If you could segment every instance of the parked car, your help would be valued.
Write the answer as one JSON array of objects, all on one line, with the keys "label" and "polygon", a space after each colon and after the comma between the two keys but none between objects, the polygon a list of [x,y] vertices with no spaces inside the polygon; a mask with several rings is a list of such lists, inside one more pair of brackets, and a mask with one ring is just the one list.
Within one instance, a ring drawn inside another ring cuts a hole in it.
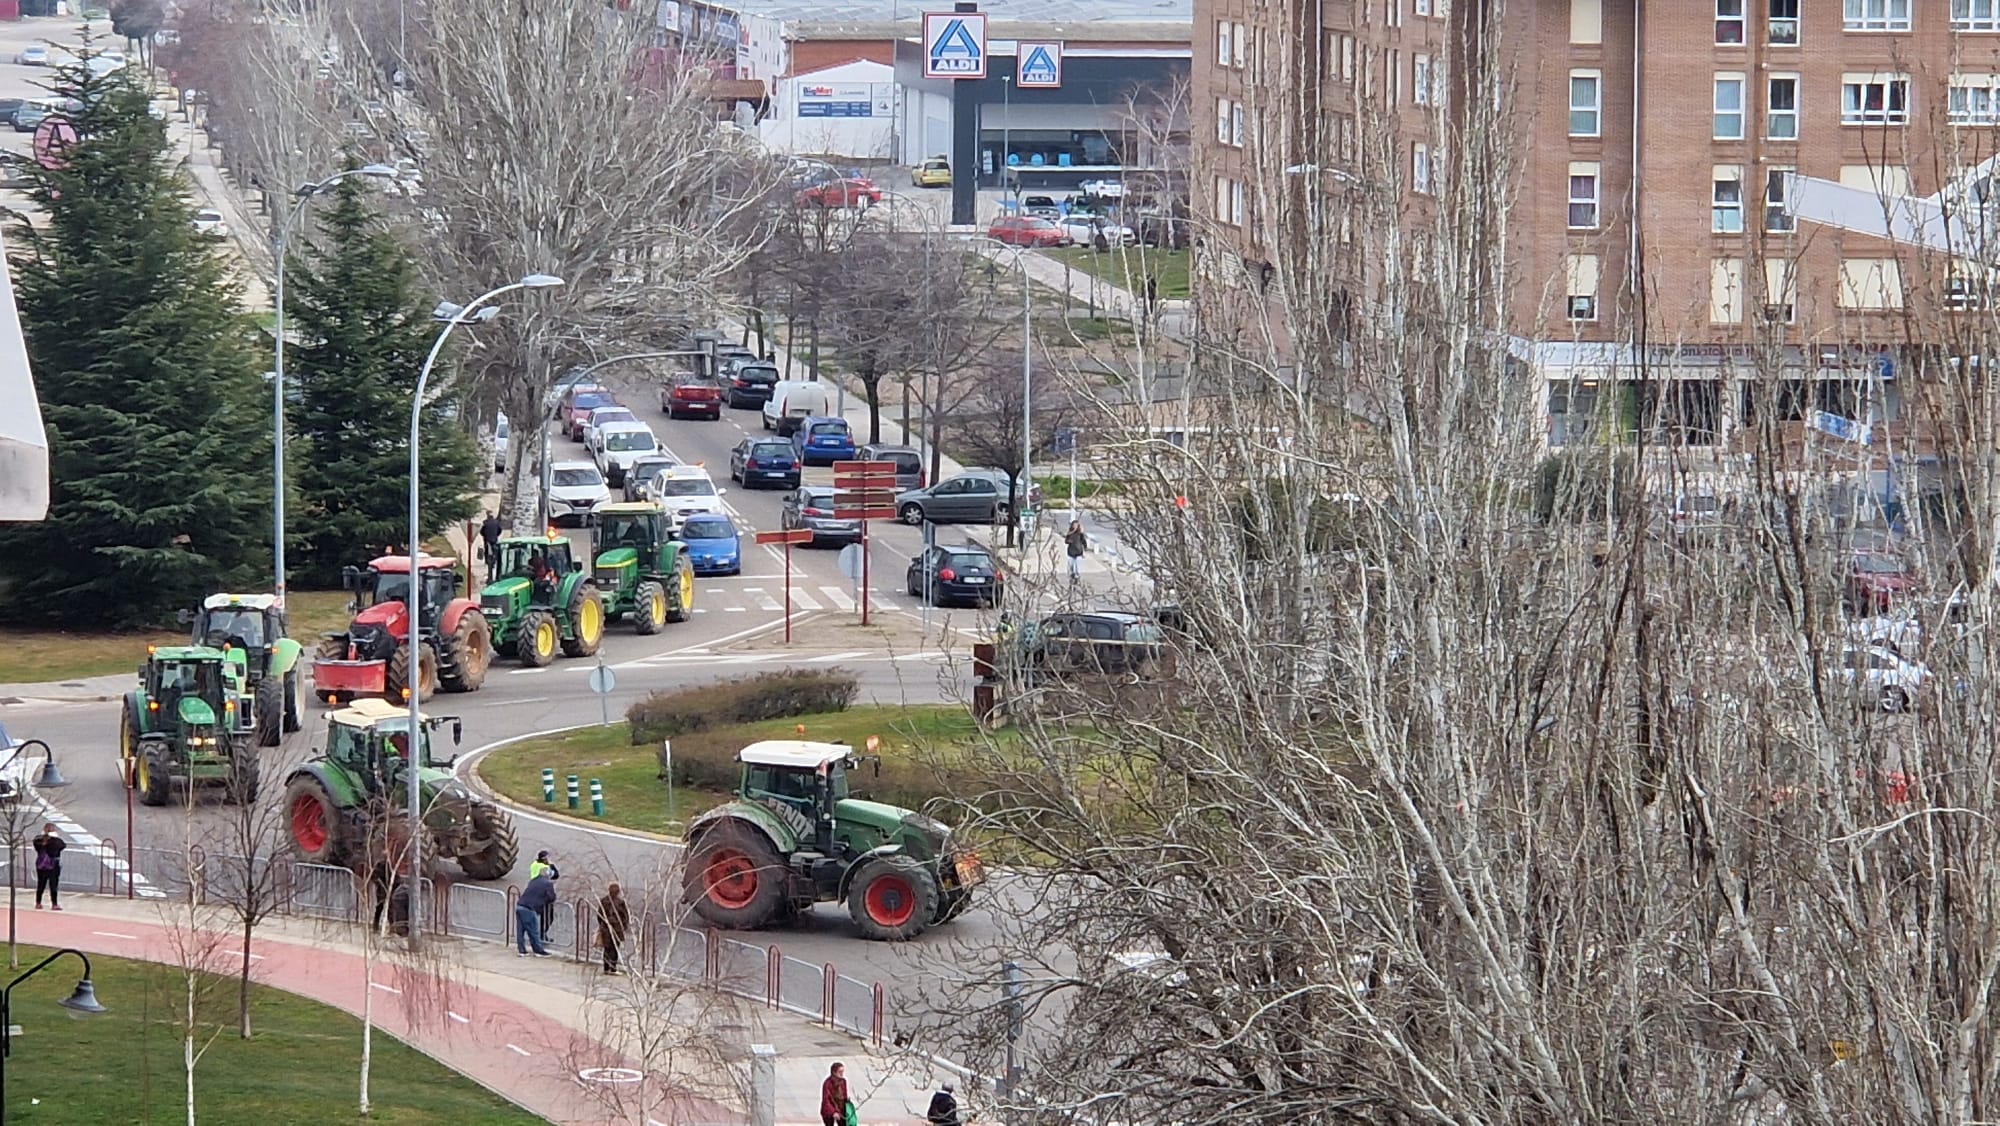
[{"label": "parked car", "polygon": [[[1006,474],[994,469],[968,469],[959,474],[928,487],[904,491],[896,496],[897,517],[905,524],[920,525],[927,521],[935,523],[1003,523],[1009,511]],[[1039,502],[1039,486],[1029,494],[1031,506]],[[1015,492],[1020,495],[1018,483]]]},{"label": "parked car", "polygon": [[550,468],[549,510],[551,521],[558,524],[565,522],[579,523],[610,501],[611,494],[602,474],[594,463],[579,461],[557,461]]},{"label": "parked car", "polygon": [[1054,221],[1060,221],[1065,215],[1064,209],[1053,197],[1045,195],[1034,195],[1021,198],[1019,213],[1023,215],[1044,218]]},{"label": "parked car", "polygon": [[1069,238],[1057,224],[1048,219],[1014,216],[995,219],[987,231],[989,238],[1007,245],[1035,248],[1060,247],[1071,245]]},{"label": "parked car", "polygon": [[828,385],[817,381],[803,380],[782,380],[773,385],[770,396],[761,407],[763,428],[789,438],[800,422],[809,417],[829,414],[831,407]]},{"label": "parked car", "polygon": [[811,546],[837,546],[859,541],[861,534],[860,521],[851,519],[839,519],[834,516],[834,490],[831,486],[805,485],[795,489],[785,498],[781,515],[781,529],[809,529],[813,534]]},{"label": "parked car", "polygon": [[862,445],[857,451],[857,459],[865,461],[893,461],[897,466],[895,486],[898,491],[921,489],[927,481],[921,453],[912,447],[875,443]]},{"label": "parked car", "polygon": [[769,438],[745,438],[731,450],[730,478],[743,484],[746,489],[774,486],[796,488],[800,485],[801,464],[793,443]]},{"label": "parked car", "polygon": [[1186,249],[1191,241],[1191,223],[1184,217],[1162,211],[1149,210],[1139,213],[1139,241],[1146,246],[1165,249]]},{"label": "parked car", "polygon": [[797,192],[797,201],[800,205],[828,208],[865,208],[881,202],[883,195],[881,189],[867,177],[848,176],[817,182]]},{"label": "parked car", "polygon": [[682,373],[660,390],[661,410],[672,420],[687,417],[720,420],[722,411],[722,387],[714,381],[697,377],[691,373]]},{"label": "parked car", "polygon": [[1019,635],[1020,654],[1039,672],[1133,673],[1141,676],[1156,673],[1164,651],[1165,633],[1160,622],[1153,616],[1119,611],[1093,611],[1056,614],[1023,628]]},{"label": "parked car", "polygon": [[1901,557],[1891,552],[1863,550],[1850,553],[1843,587],[1842,602],[1849,615],[1866,616],[1884,613],[1909,593],[1913,580],[1907,565]]},{"label": "parked car", "polygon": [[1910,707],[1930,677],[1927,669],[1898,655],[1894,650],[1882,645],[1864,645],[1848,643],[1843,645],[1840,664],[1835,673],[1862,705],[1899,713]]},{"label": "parked car", "polygon": [[229,229],[223,215],[217,208],[200,208],[195,211],[192,221],[193,230],[198,234],[221,238],[229,236]]},{"label": "parked car", "polygon": [[50,66],[49,49],[43,44],[30,44],[22,49],[17,56],[17,61],[20,65],[31,66]]},{"label": "parked car", "polygon": [[566,390],[557,412],[565,435],[570,441],[581,441],[583,436],[583,425],[591,411],[603,406],[616,405],[616,399],[606,387],[590,384],[578,384]]},{"label": "parked car", "polygon": [[664,471],[654,478],[649,499],[659,500],[666,508],[670,522],[677,527],[690,517],[701,514],[726,515],[721,498],[723,491],[717,488],[705,469],[699,466],[678,465]]},{"label": "parked car", "polygon": [[0,120],[11,126],[15,114],[26,101],[22,98],[0,98]]},{"label": "parked car", "polygon": [[949,187],[953,181],[949,160],[944,156],[934,156],[924,160],[912,170],[912,185],[918,187]]},{"label": "parked car", "polygon": [[697,575],[732,575],[741,573],[741,537],[731,518],[726,515],[696,514],[688,517],[680,526],[678,537],[686,546],[692,568]]},{"label": "parked car", "polygon": [[851,430],[845,419],[831,416],[815,415],[802,419],[793,434],[792,440],[800,461],[806,466],[830,465],[837,461],[853,459],[856,451]]},{"label": "parked car", "polygon": [[606,426],[617,423],[635,423],[639,421],[635,412],[621,404],[612,403],[594,408],[588,414],[582,426],[581,438],[587,450],[595,454],[599,448],[599,435]]},{"label": "parked car", "polygon": [[728,376],[725,392],[727,406],[733,409],[758,409],[770,399],[775,385],[782,380],[777,367],[767,362],[758,362],[739,366]]},{"label": "parked car", "polygon": [[626,470],[623,485],[623,498],[628,501],[639,501],[648,498],[647,489],[659,475],[678,464],[673,457],[664,453],[657,452],[636,458]]},{"label": "parked car", "polygon": [[738,344],[720,344],[714,348],[711,374],[718,382],[730,378],[736,369],[747,364],[766,362],[747,346]]},{"label": "parked car", "polygon": [[612,486],[622,486],[627,472],[641,456],[659,453],[662,448],[651,428],[642,422],[610,422],[593,432],[595,461]]},{"label": "parked car", "polygon": [[938,606],[967,601],[974,605],[997,604],[1002,594],[1005,576],[990,553],[983,548],[971,545],[957,546],[931,545],[912,558],[906,571],[906,591]]},{"label": "parked car", "polygon": [[1130,228],[1110,220],[1092,216],[1073,216],[1059,224],[1065,235],[1076,245],[1092,247],[1098,249],[1136,245],[1138,240],[1135,232]]}]

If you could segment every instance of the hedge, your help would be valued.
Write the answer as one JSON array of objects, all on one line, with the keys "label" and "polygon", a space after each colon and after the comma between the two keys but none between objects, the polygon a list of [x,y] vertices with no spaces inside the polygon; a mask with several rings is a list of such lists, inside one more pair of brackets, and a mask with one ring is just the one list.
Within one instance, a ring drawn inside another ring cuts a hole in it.
[{"label": "hedge", "polygon": [[707,684],[654,692],[631,705],[626,716],[633,745],[646,745],[728,725],[847,710],[858,696],[858,679],[851,674],[829,669],[784,669]]}]

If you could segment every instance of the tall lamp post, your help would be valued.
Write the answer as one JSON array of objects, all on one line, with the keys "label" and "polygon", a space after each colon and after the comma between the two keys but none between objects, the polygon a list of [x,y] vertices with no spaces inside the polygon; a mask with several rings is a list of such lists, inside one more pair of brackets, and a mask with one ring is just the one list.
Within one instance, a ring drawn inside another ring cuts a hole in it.
[{"label": "tall lamp post", "polygon": [[409,585],[407,595],[409,665],[410,674],[405,688],[409,710],[408,748],[406,766],[410,868],[408,899],[407,936],[413,946],[419,941],[421,916],[422,807],[419,765],[422,747],[420,654],[420,520],[420,423],[428,379],[440,352],[456,327],[489,319],[495,309],[477,316],[493,299],[516,290],[563,286],[565,280],[548,274],[529,274],[517,281],[490,290],[463,306],[440,304],[437,315],[445,322],[421,369],[412,402],[409,437],[408,530]]},{"label": "tall lamp post", "polygon": [[107,1011],[96,999],[92,982],[89,957],[81,951],[71,948],[64,948],[51,953],[41,961],[12,980],[0,993],[0,1126],[4,1126],[7,1119],[5,1096],[5,1061],[11,1054],[11,991],[64,955],[74,956],[83,963],[83,975],[69,996],[57,1003],[79,1016],[93,1016]]},{"label": "tall lamp post", "polygon": [[285,263],[291,231],[310,202],[328,193],[342,181],[358,176],[393,179],[399,174],[395,168],[382,164],[371,164],[340,172],[317,181],[302,185],[294,190],[295,203],[272,232],[272,253],[274,268],[273,301],[274,368],[273,372],[274,478],[273,518],[274,522],[274,592],[281,606],[284,602],[287,572],[285,545],[285,376]]}]

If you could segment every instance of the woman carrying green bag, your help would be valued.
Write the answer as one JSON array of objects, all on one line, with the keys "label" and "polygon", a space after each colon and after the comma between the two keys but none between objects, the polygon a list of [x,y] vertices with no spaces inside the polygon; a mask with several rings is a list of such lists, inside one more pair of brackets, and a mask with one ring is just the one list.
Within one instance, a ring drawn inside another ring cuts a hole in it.
[{"label": "woman carrying green bag", "polygon": [[829,1076],[823,1083],[820,1111],[823,1126],[858,1126],[858,1113],[849,1096],[847,1083],[844,1077],[844,1064],[834,1063],[830,1068]]}]

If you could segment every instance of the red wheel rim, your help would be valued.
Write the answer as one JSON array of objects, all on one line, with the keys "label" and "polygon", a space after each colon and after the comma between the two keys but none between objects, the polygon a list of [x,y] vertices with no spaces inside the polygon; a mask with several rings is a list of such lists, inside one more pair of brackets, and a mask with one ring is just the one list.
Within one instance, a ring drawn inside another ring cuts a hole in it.
[{"label": "red wheel rim", "polygon": [[871,919],[879,925],[898,928],[908,922],[914,913],[916,897],[909,881],[897,876],[886,876],[877,879],[868,886],[864,896],[865,907]]},{"label": "red wheel rim", "polygon": [[329,838],[322,804],[311,794],[301,794],[294,800],[291,812],[291,829],[296,844],[304,851],[316,854],[324,848]]},{"label": "red wheel rim", "polygon": [[711,855],[704,871],[704,888],[710,900],[718,906],[727,909],[740,909],[749,905],[756,896],[759,879],[755,862],[747,855],[735,849],[720,849]]}]

